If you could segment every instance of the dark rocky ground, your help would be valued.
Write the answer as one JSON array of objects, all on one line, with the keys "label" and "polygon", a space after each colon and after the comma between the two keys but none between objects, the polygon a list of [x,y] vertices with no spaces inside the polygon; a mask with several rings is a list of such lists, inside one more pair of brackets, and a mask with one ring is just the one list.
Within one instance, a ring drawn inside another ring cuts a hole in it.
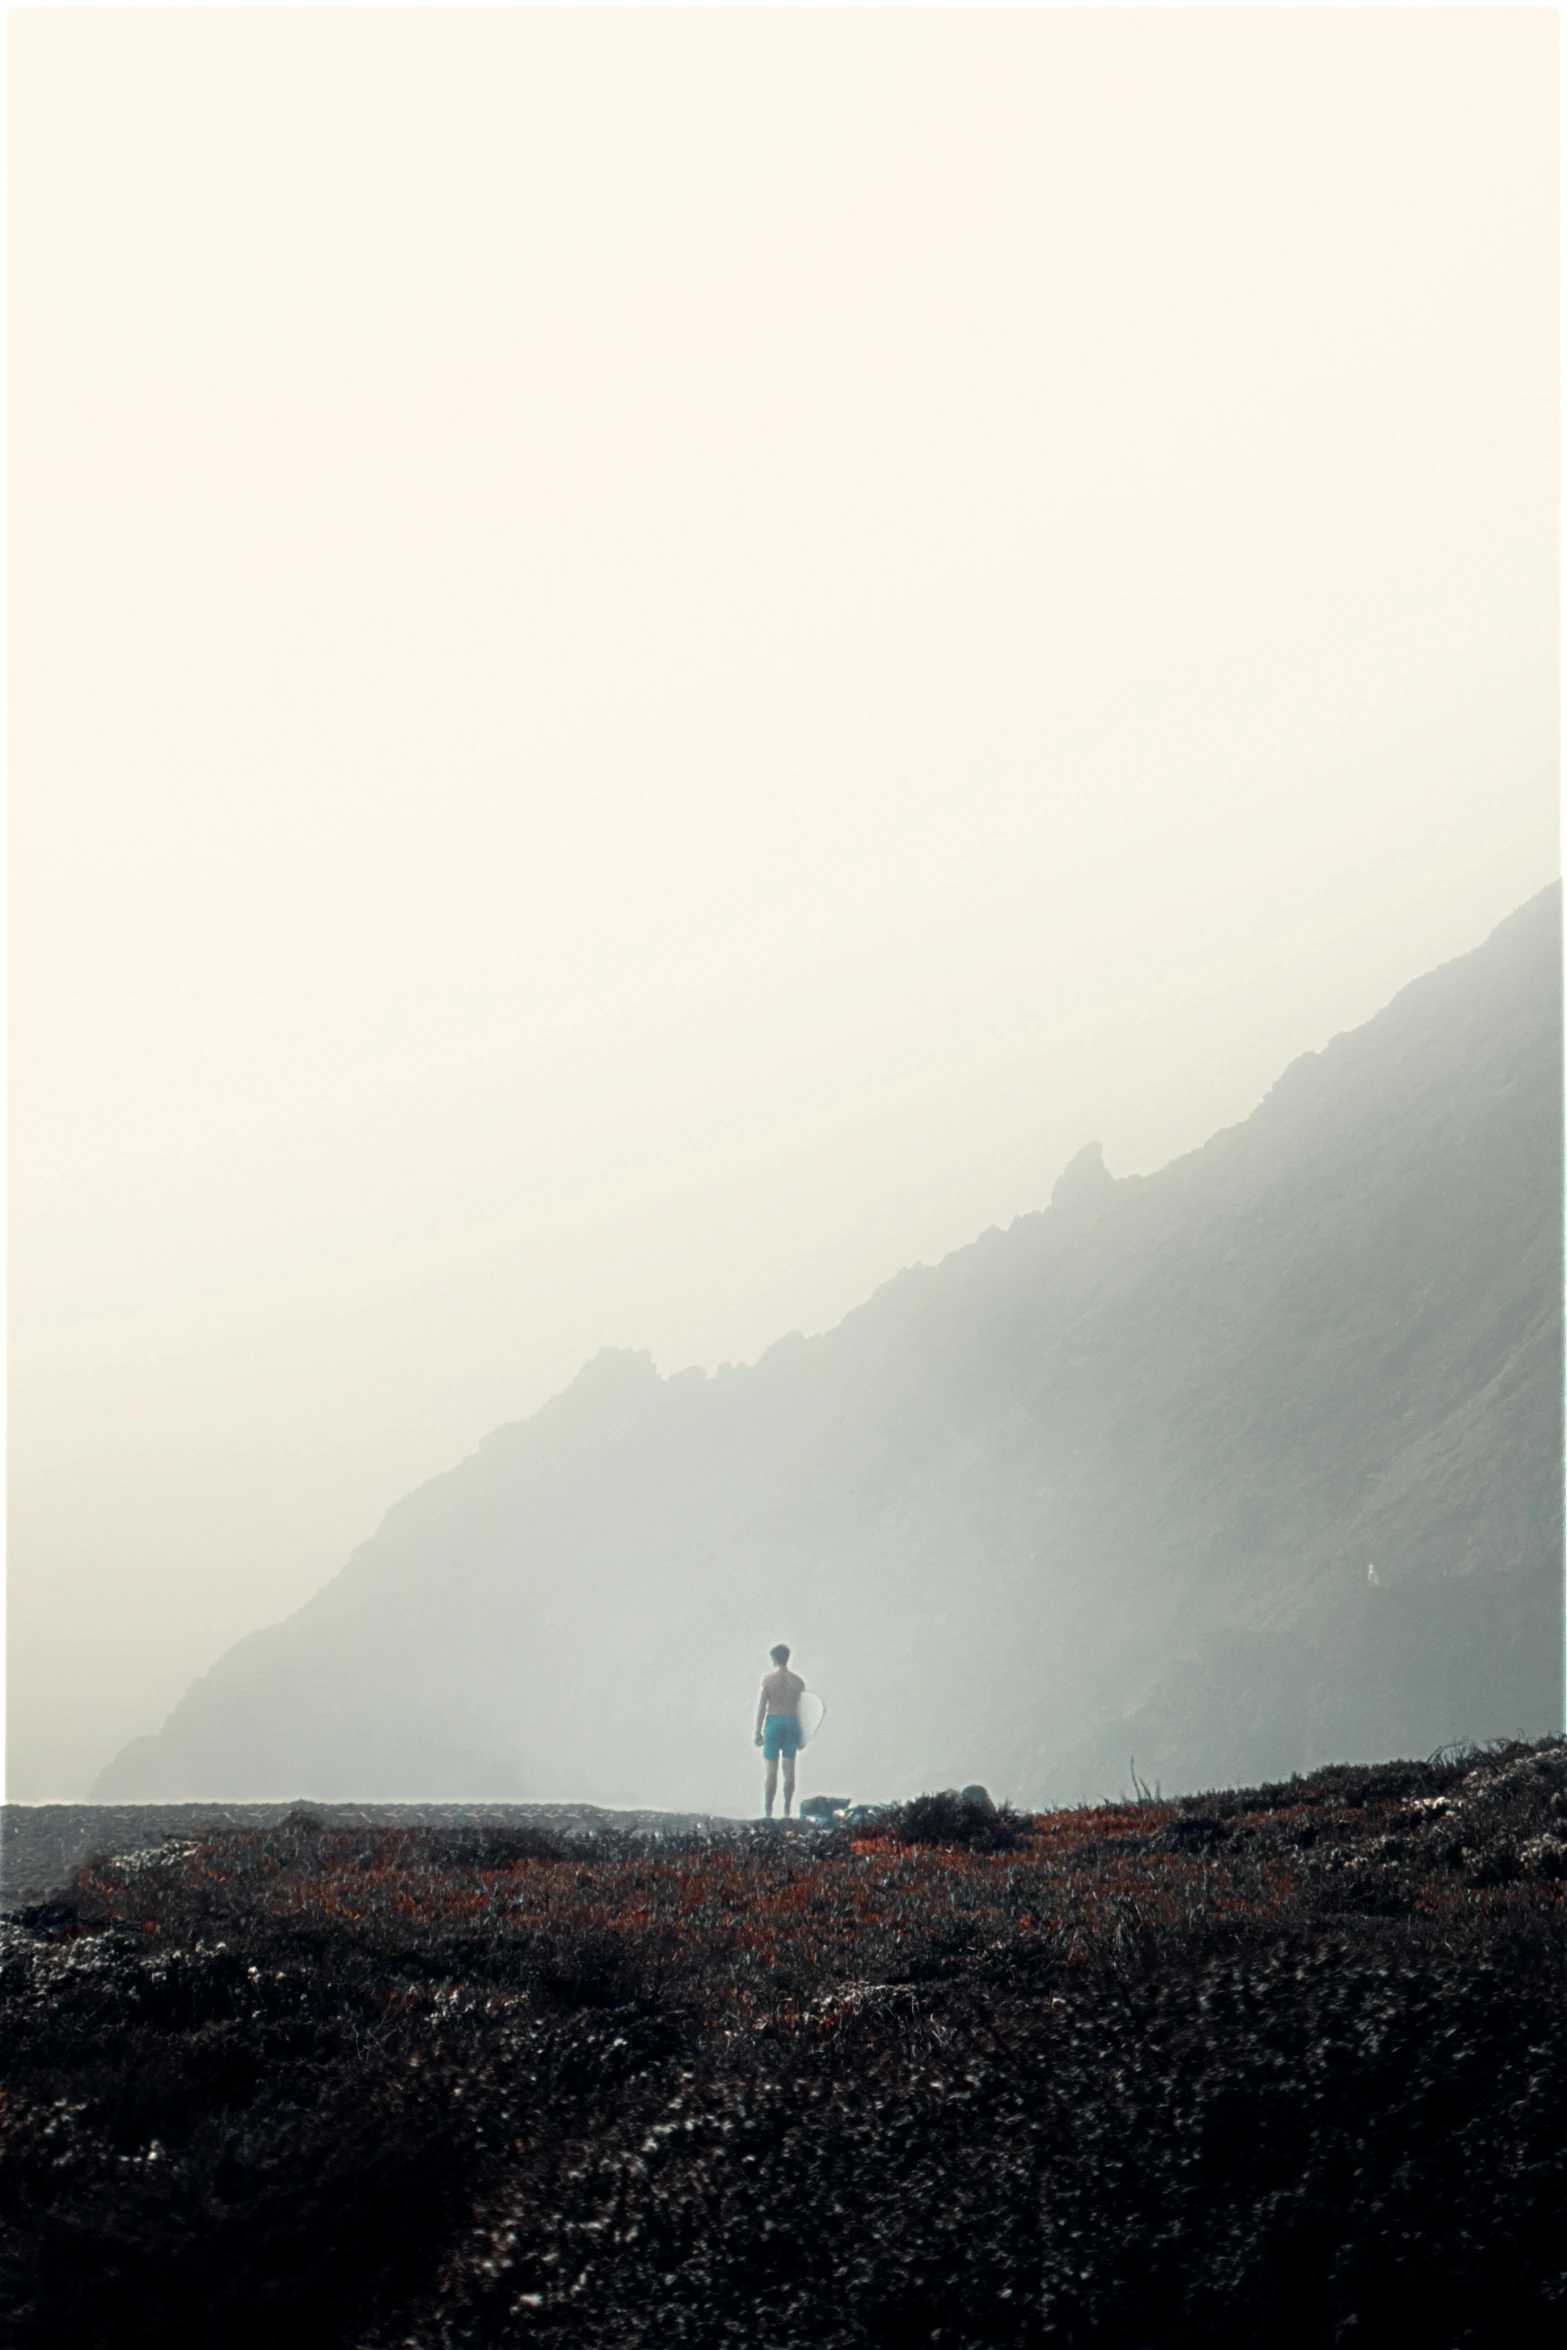
[{"label": "dark rocky ground", "polygon": [[[0,1911],[17,1909],[66,1888],[80,1864],[97,1856],[154,1847],[167,1840],[235,1828],[271,1828],[300,1806],[284,1802],[156,1804],[49,1804],[0,1806]],[[432,1825],[458,1829],[480,1826],[543,1827],[569,1833],[574,1830],[665,1834],[704,1830],[714,1824],[703,1816],[645,1811],[615,1811],[592,1805],[479,1803],[446,1804],[307,1804],[329,1827]]]},{"label": "dark rocky ground", "polygon": [[677,1836],[499,1822],[460,1827],[311,1816],[211,1826],[95,1866],[3,1927],[4,2102],[0,2109],[0,2330],[21,2350],[448,2350],[497,2343],[626,2350],[656,2343],[860,2350],[1048,2343],[1150,2350],[1407,2342],[1424,2349],[1555,2340],[1567,2313],[1566,1751],[1560,1742],[1322,1774],[1271,1789],[1018,1819],[946,1798],[818,1834],[696,1824]]}]

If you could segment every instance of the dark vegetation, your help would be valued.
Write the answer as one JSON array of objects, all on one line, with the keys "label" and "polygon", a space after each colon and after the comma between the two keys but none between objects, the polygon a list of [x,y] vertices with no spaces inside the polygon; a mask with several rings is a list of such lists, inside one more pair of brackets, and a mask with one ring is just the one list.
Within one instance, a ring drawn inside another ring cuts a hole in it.
[{"label": "dark vegetation", "polygon": [[492,1829],[331,1829],[303,1811],[271,1829],[213,1833],[84,1868],[72,1892],[5,1927],[0,2324],[18,2350],[446,2350],[462,2344],[860,2346],[1087,2344],[1150,2350],[1418,2341],[1424,2348],[1550,2339],[1567,2313],[1567,2039],[1563,2033],[1567,1753],[1560,1740],[1305,1779],[1249,1792],[1027,1817],[940,1795],[846,1826],[659,1840]]}]

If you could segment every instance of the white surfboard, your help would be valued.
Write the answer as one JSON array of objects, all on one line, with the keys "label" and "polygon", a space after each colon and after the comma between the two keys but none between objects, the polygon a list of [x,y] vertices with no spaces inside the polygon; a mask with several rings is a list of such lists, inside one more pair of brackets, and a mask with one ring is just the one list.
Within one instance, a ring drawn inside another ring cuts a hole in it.
[{"label": "white surfboard", "polygon": [[806,1691],[800,1695],[796,1709],[800,1730],[800,1743],[802,1747],[810,1743],[821,1726],[825,1711],[824,1703],[814,1692]]}]

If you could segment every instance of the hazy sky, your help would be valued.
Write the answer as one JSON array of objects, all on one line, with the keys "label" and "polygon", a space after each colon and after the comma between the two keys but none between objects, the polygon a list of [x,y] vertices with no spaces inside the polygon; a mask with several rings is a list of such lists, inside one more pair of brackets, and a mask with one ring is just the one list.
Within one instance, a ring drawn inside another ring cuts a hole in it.
[{"label": "hazy sky", "polygon": [[1281,1067],[1484,933],[1557,870],[1557,25],[1553,13],[22,13],[10,16],[11,1794],[69,1798],[235,1636],[296,1606],[405,1491],[550,1394],[602,1343],[650,1346],[662,1369],[748,1358],[790,1327],[824,1327],[892,1272],[1042,1203],[1064,1159],[1098,1136],[1114,1172],[1152,1168],[1248,1111]]}]

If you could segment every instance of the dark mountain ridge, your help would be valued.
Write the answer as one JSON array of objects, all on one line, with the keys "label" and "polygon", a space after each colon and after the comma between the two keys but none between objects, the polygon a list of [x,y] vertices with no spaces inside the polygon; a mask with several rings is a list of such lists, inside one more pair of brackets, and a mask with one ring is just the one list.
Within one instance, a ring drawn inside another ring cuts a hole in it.
[{"label": "dark mountain ridge", "polygon": [[238,1643],[183,1699],[157,1737],[133,1741],[100,1777],[94,1798],[551,1799],[719,1808],[749,1785],[749,1720],[758,1651],[783,1631],[830,1698],[833,1784],[881,1796],[976,1776],[1029,1802],[1095,1796],[1125,1781],[1129,1753],[1168,1789],[1282,1775],[1324,1760],[1427,1751],[1450,1739],[1550,1732],[1562,1713],[1562,1183],[1560,890],[1553,887],[1509,918],[1481,948],[1406,987],[1373,1021],[1292,1064],[1250,1118],[1152,1176],[1112,1181],[1095,1146],[1065,1170],[1048,1209],[887,1284],[831,1333],[783,1339],[751,1367],[660,1378],[647,1355],[604,1352],[555,1400],[398,1504],[340,1574],[290,1620]]}]

